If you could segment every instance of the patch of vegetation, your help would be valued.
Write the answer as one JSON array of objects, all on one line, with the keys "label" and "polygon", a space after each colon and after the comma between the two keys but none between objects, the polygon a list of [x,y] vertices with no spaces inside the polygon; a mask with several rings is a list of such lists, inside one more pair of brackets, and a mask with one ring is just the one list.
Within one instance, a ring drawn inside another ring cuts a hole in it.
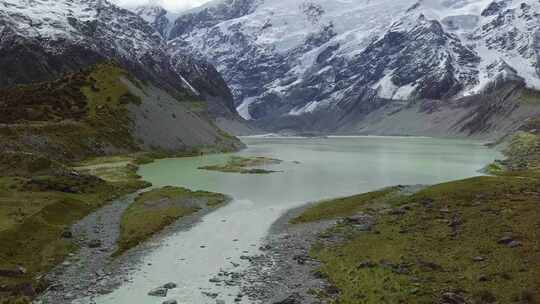
[{"label": "patch of vegetation", "polygon": [[93,68],[91,73],[87,76],[87,84],[80,89],[86,97],[88,104],[88,118],[93,119],[99,118],[103,112],[110,111],[117,109],[125,109],[124,106],[130,103],[141,104],[141,99],[129,91],[129,87],[125,82],[128,78],[129,73],[114,64],[106,63],[97,65]]},{"label": "patch of vegetation", "polygon": [[172,187],[163,187],[165,188],[156,189],[143,193],[137,197],[135,201],[128,209],[123,216],[121,224],[121,234],[117,251],[114,255],[119,255],[127,250],[136,246],[162,230],[180,218],[193,214],[204,208],[215,208],[224,204],[228,201],[227,197],[221,194],[202,191],[192,191],[184,188]]},{"label": "patch of vegetation", "polygon": [[144,153],[138,154],[135,160],[134,159],[135,164],[140,165],[149,164],[153,162],[158,159],[163,159],[171,156],[170,155],[169,153],[162,152],[164,153],[158,152],[150,152],[148,153]]},{"label": "patch of vegetation", "polygon": [[[388,189],[353,197],[324,202],[309,209],[293,222],[298,223],[353,216],[362,213],[372,218],[376,224],[368,231],[360,231],[346,221],[329,230],[311,250],[312,256],[322,262],[320,271],[339,291],[338,303],[451,303],[448,298],[459,299],[466,303],[540,303],[540,177],[540,170],[528,161],[526,166],[518,165],[519,170],[513,171],[514,166],[505,166],[507,170],[496,176],[479,177],[432,186],[412,195],[401,195]],[[507,149],[508,163],[513,163],[513,159],[529,159],[539,151],[529,149],[536,139],[524,134],[518,134]]]},{"label": "patch of vegetation", "polygon": [[185,102],[186,105],[189,110],[196,113],[206,113],[208,110],[208,105],[206,102],[200,101],[194,101],[190,102]]},{"label": "patch of vegetation", "polygon": [[20,287],[29,284],[39,293],[40,281],[39,277],[64,260],[68,253],[76,249],[70,239],[62,236],[65,229],[91,212],[102,206],[109,201],[137,190],[129,183],[109,183],[95,177],[76,173],[64,173],[49,176],[23,177],[0,177],[0,269],[15,269],[18,265],[27,269],[24,274],[12,277],[0,277],[0,286],[4,286],[0,292],[0,298],[12,295],[17,297]]},{"label": "patch of vegetation", "polygon": [[83,71],[67,75],[57,80],[34,84],[17,86],[0,90],[0,123],[0,145],[16,152],[27,152],[44,155],[52,159],[66,161],[85,158],[92,155],[98,155],[133,152],[139,149],[131,134],[132,123],[126,105],[130,103],[140,104],[141,100],[130,92],[127,85],[129,74],[112,62],[106,62],[91,67]]},{"label": "patch of vegetation", "polygon": [[503,163],[510,171],[531,170],[540,170],[540,135],[527,132],[518,132],[511,140],[510,144],[504,152],[508,157]]},{"label": "patch of vegetation", "polygon": [[519,99],[523,104],[538,105],[540,104],[540,92],[538,91],[526,88],[523,88],[519,97]]},{"label": "patch of vegetation", "polygon": [[265,170],[267,169],[256,168],[254,167],[259,167],[271,165],[279,164],[283,161],[279,160],[265,157],[247,157],[231,156],[225,165],[219,165],[203,166],[198,169],[204,170],[215,171],[227,173],[254,174],[268,174],[277,172],[279,171]]},{"label": "patch of vegetation", "polygon": [[138,158],[145,154],[134,154],[132,155],[122,155],[103,157],[91,158],[82,162],[76,163],[73,168],[79,172],[99,177],[99,178],[112,183],[121,183],[128,184],[135,188],[140,189],[152,186],[148,182],[142,181],[140,176],[137,174],[138,168]]},{"label": "patch of vegetation", "polygon": [[[111,200],[150,186],[137,175],[137,165],[172,155],[168,153],[143,153],[131,135],[132,123],[128,109],[129,104],[139,105],[142,99],[129,91],[130,82],[144,92],[145,85],[113,62],[105,62],[51,81],[0,89],[0,170],[4,172],[0,176],[0,270],[15,269],[19,266],[26,268],[25,274],[12,277],[0,277],[0,300],[29,302],[18,296],[28,292],[28,286],[38,292],[42,289],[39,277],[63,260],[68,253],[76,249],[70,239],[63,237],[64,229]],[[178,153],[178,157],[198,155],[200,150]],[[216,200],[208,198],[207,205],[220,205]]]},{"label": "patch of vegetation", "polygon": [[8,152],[0,152],[0,171],[6,176],[27,176],[31,174],[49,174],[53,172],[66,170],[66,167],[62,164],[47,157],[42,155],[32,153]]},{"label": "patch of vegetation", "polygon": [[538,135],[540,135],[540,117],[532,117],[526,120],[524,124],[520,129],[520,131],[522,131]]},{"label": "patch of vegetation", "polygon": [[292,224],[296,224],[327,220],[337,219],[355,214],[364,209],[366,204],[370,203],[373,208],[376,201],[380,206],[384,206],[389,200],[394,199],[399,195],[399,187],[393,187],[385,189],[353,196],[324,201],[312,206],[303,212],[302,214],[291,221]]},{"label": "patch of vegetation", "polygon": [[[77,164],[77,167],[71,167],[38,155],[11,152],[2,154],[1,163],[11,174],[0,178],[0,270],[15,269],[19,266],[26,268],[26,274],[12,277],[0,277],[0,297],[14,295],[9,299],[17,299],[22,287],[30,284],[35,291],[39,293],[42,284],[38,278],[63,260],[67,254],[77,249],[70,238],[65,236],[64,231],[75,222],[112,200],[151,185],[141,180],[136,173],[137,168],[134,162],[137,156],[120,156],[93,158]],[[12,170],[6,166],[18,166],[14,161],[20,161],[19,170]]]},{"label": "patch of vegetation", "polygon": [[[205,154],[209,154],[214,153],[211,149],[207,151],[200,149],[193,149],[195,148],[187,150],[173,153],[161,151],[150,152],[140,153],[135,154],[136,156],[135,163],[139,165],[148,164],[160,159],[171,158],[179,158],[200,156]],[[223,151],[223,153],[232,152],[230,151]]]},{"label": "patch of vegetation", "polygon": [[87,106],[85,97],[79,89],[86,84],[86,77],[85,73],[73,73],[54,81],[25,85],[21,85],[9,88],[0,89],[0,123],[9,124],[28,122],[57,122],[68,119],[71,120],[79,120],[85,117],[87,112]]},{"label": "patch of vegetation", "polygon": [[506,172],[506,168],[504,164],[499,161],[495,161],[487,166],[485,169],[485,173],[493,175],[497,175],[502,174]]}]

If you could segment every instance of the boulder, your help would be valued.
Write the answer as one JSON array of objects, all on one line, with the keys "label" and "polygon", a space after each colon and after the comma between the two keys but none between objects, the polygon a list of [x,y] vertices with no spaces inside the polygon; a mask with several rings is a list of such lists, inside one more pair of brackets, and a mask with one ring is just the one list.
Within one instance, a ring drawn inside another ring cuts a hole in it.
[{"label": "boulder", "polygon": [[521,242],[517,241],[513,241],[507,244],[507,246],[511,248],[521,247],[519,246],[521,246]]},{"label": "boulder", "polygon": [[476,262],[482,262],[486,260],[486,258],[482,256],[477,256],[473,258],[473,261]]},{"label": "boulder", "polygon": [[507,236],[500,238],[498,241],[499,244],[502,244],[507,245],[514,241],[514,239],[510,236]]},{"label": "boulder", "polygon": [[149,292],[148,293],[149,296],[162,297],[166,297],[168,292],[168,289],[161,287],[159,287],[154,289]]},{"label": "boulder", "polygon": [[23,276],[27,272],[25,268],[20,266],[17,266],[13,269],[0,269],[0,277],[16,277]]},{"label": "boulder", "polygon": [[361,262],[358,267],[359,268],[372,268],[377,266],[377,264],[370,260],[366,260],[366,261]]},{"label": "boulder", "polygon": [[164,284],[162,287],[169,290],[172,289],[176,288],[177,286],[177,284],[173,282],[169,282],[169,283]]},{"label": "boulder", "polygon": [[68,228],[64,229],[64,230],[61,235],[62,238],[70,239],[74,236],[73,235],[72,231]]},{"label": "boulder", "polygon": [[299,265],[303,265],[310,259],[309,256],[302,254],[301,255],[297,255],[293,257],[293,260],[296,261]]},{"label": "boulder", "polygon": [[442,304],[464,304],[466,303],[465,299],[461,296],[455,293],[451,292],[447,292],[442,295],[440,300],[439,303]]},{"label": "boulder", "polygon": [[88,247],[91,248],[98,248],[102,246],[102,242],[101,241],[96,239],[97,240],[92,240],[88,243]]},{"label": "boulder", "polygon": [[278,302],[273,302],[273,304],[301,304],[302,302],[302,297],[297,293],[295,293],[282,300],[276,301]]},{"label": "boulder", "polygon": [[161,304],[177,304],[179,303],[175,300],[168,300],[166,301],[165,301]]}]

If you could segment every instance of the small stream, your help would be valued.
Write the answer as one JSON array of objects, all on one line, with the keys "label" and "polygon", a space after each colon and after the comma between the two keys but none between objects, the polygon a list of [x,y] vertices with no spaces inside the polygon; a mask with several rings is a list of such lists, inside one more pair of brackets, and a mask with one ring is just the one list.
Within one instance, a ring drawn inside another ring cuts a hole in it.
[{"label": "small stream", "polygon": [[[269,167],[269,169],[284,171],[268,175],[241,175],[197,170],[198,167],[227,161],[228,155],[214,155],[190,158],[161,160],[142,167],[139,174],[156,186],[175,185],[193,189],[220,192],[231,196],[235,199],[228,205],[203,217],[201,221],[191,229],[170,234],[143,257],[143,261],[128,274],[129,281],[110,294],[93,299],[91,303],[104,304],[158,304],[167,299],[174,299],[181,303],[199,304],[212,303],[233,303],[241,289],[233,282],[228,284],[210,282],[220,271],[239,272],[248,265],[242,257],[259,254],[259,247],[270,226],[286,211],[312,201],[350,195],[399,184],[432,184],[479,175],[478,170],[495,159],[500,157],[499,153],[473,141],[424,138],[378,137],[335,137],[326,139],[280,138],[244,138],[248,148],[236,155],[265,156],[285,160],[282,164]],[[170,291],[167,298],[158,298],[147,296],[148,291],[167,282],[175,282],[180,286]],[[244,296],[239,303],[250,303]]]}]

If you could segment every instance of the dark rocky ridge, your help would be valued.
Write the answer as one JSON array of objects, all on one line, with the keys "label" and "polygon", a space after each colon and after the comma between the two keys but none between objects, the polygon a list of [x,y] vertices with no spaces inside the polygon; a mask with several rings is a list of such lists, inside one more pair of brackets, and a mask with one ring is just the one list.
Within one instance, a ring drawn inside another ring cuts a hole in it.
[{"label": "dark rocky ridge", "polygon": [[191,31],[196,28],[209,27],[213,26],[222,21],[229,20],[235,18],[241,17],[251,12],[259,0],[226,0],[221,3],[217,3],[217,5],[207,7],[196,13],[190,14],[186,14],[174,21],[174,24],[168,37],[166,38],[175,38]]}]

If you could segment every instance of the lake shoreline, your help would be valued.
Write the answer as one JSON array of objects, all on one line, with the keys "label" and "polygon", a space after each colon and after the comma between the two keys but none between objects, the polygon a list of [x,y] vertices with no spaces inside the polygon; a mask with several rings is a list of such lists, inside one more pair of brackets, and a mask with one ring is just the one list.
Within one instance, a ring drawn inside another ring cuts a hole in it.
[{"label": "lake shoreline", "polygon": [[[84,303],[93,303],[88,300],[97,299],[95,303],[109,303],[108,300],[115,299],[116,295],[109,296],[110,292],[119,289],[122,297],[129,297],[126,292],[125,288],[121,285],[133,286],[134,283],[144,283],[144,294],[157,286],[149,286],[150,281],[155,283],[159,278],[156,273],[152,273],[152,279],[145,278],[141,278],[141,272],[146,273],[153,270],[154,266],[147,264],[150,260],[153,264],[162,264],[147,257],[157,252],[167,251],[168,244],[164,244],[163,240],[172,235],[181,231],[187,231],[197,226],[205,216],[211,212],[201,212],[185,220],[190,223],[184,223],[184,219],[169,227],[163,232],[155,236],[149,241],[119,257],[117,261],[112,262],[106,269],[102,268],[95,272],[97,276],[92,275],[90,279],[85,282],[80,282],[86,279],[74,276],[71,277],[59,275],[55,277],[52,277],[51,281],[56,282],[60,281],[69,282],[68,286],[60,287],[55,283],[49,292],[48,299],[55,303],[70,303],[75,299],[82,299]],[[227,258],[222,265],[225,267],[230,264],[235,265],[239,262],[243,266],[230,271],[225,268],[228,273],[238,277],[239,283],[247,282],[253,285],[268,282],[272,284],[277,283],[276,288],[265,286],[263,288],[264,292],[259,292],[258,301],[264,298],[269,301],[279,301],[284,299],[289,296],[286,292],[277,293],[270,296],[270,294],[280,288],[279,281],[285,282],[283,276],[286,272],[282,271],[275,275],[269,273],[269,278],[262,280],[251,275],[248,270],[245,274],[242,270],[244,265],[243,261],[248,262],[257,263],[261,266],[280,261],[274,258],[279,255],[290,257],[290,258],[281,264],[288,268],[295,269],[299,267],[302,268],[307,264],[316,262],[308,257],[308,248],[307,243],[303,242],[304,246],[297,246],[293,239],[282,244],[279,244],[284,233],[295,233],[300,236],[306,241],[308,240],[315,241],[318,237],[315,232],[321,232],[332,223],[317,224],[303,231],[295,231],[296,227],[293,230],[286,222],[303,210],[311,205],[307,204],[298,209],[293,207],[282,210],[287,210],[284,215],[280,217],[276,216],[277,221],[271,225],[270,233],[264,235],[265,241],[262,245],[259,241],[251,240],[243,240],[239,243],[232,243],[236,247],[244,246],[244,248],[239,250],[239,254],[248,250],[247,246],[256,246],[260,248],[264,255],[268,255],[270,259],[266,259],[262,256],[255,256],[245,253],[241,256],[236,256],[230,252],[223,256]],[[192,173],[188,170],[189,173],[185,173],[187,178],[182,182],[171,180],[168,175],[163,176],[166,180],[156,179],[146,179],[145,175],[153,172],[157,169],[156,173],[162,172],[161,166],[171,167],[167,164],[171,164],[179,161],[174,159],[164,159],[155,163],[149,164],[147,168],[155,168],[141,174],[144,180],[148,180],[154,183],[158,186],[164,186],[164,182],[168,184],[184,185],[188,188],[198,190],[207,190],[226,193],[223,189],[207,188],[190,182]],[[167,283],[170,279],[180,284],[188,283],[193,292],[205,295],[208,294],[206,300],[213,304],[213,297],[216,293],[220,298],[225,297],[226,299],[230,296],[230,292],[234,293],[231,299],[237,296],[236,291],[229,291],[213,285],[221,286],[218,284],[210,284],[214,287],[207,287],[207,285],[194,285],[181,278],[175,278],[164,276],[162,284]],[[310,281],[314,285],[304,288],[303,297],[310,299],[316,299],[310,292],[311,287],[318,287],[331,290],[333,288],[318,276],[317,278],[317,273],[312,273],[311,269],[306,272],[298,271],[299,276],[291,281],[293,285],[298,284],[303,281]],[[211,155],[193,159],[186,159],[180,160],[181,163],[190,163],[194,162],[193,169],[196,174],[192,177],[196,180],[198,175],[203,176],[223,176],[226,180],[234,176],[222,173],[208,173],[198,169],[201,162],[215,163],[219,159],[225,159],[225,155]],[[311,170],[314,165],[317,169],[318,163],[302,162],[291,161],[296,159],[297,153],[293,153],[283,158],[288,166],[286,171]],[[64,268],[63,272],[80,273],[84,271],[84,265],[79,265],[78,261],[86,259],[76,255],[67,259],[67,264],[59,265],[59,269]],[[238,297],[244,304],[248,297],[252,297],[257,290],[252,286],[243,288]],[[244,151],[239,155],[256,155],[275,156],[261,153],[260,147],[253,150]],[[210,239],[206,241],[202,239],[196,243],[200,243],[202,249],[204,244],[211,248],[215,247]],[[235,179],[241,178],[246,180],[252,180],[253,177],[243,177],[240,175],[234,175]],[[334,190],[330,193],[355,193],[350,191]],[[208,290],[208,292],[195,291],[194,286],[202,286],[202,290]],[[278,196],[274,198],[268,198],[282,203],[283,197]],[[298,207],[298,202],[315,201],[311,199],[302,199],[295,202]],[[189,250],[194,252],[200,250],[198,244]],[[387,142],[384,138],[371,139],[377,142]],[[194,263],[193,257],[188,257],[187,261]],[[281,177],[278,175],[273,178],[280,181]],[[90,285],[99,284],[97,287],[91,288]],[[172,296],[180,296],[176,291]],[[308,239],[306,236],[309,231],[311,234]],[[221,273],[214,272],[213,275],[221,275]],[[264,179],[272,178],[272,176],[266,177],[261,177]],[[350,184],[356,187],[356,181]],[[227,215],[218,220],[227,219]],[[100,248],[108,252],[109,248]],[[313,142],[319,142],[319,139],[314,139]],[[101,260],[108,260],[107,256]],[[222,285],[228,281],[221,281]],[[329,197],[334,197],[337,195],[333,194]],[[39,299],[44,299],[47,297],[43,296]],[[258,193],[255,188],[253,193]],[[171,261],[174,265],[178,262]],[[258,181],[255,185],[261,185]],[[238,194],[232,196],[238,198]],[[102,229],[106,231],[110,231],[110,229]],[[93,228],[90,224],[88,229]],[[240,257],[240,261],[235,261]],[[291,291],[294,289],[284,289]],[[136,301],[145,301],[141,299]],[[243,245],[238,246],[241,242]],[[423,141],[425,139],[417,139]],[[278,154],[275,158],[279,158]],[[138,290],[143,291],[139,287]],[[179,254],[185,257],[184,254]],[[314,197],[321,197],[317,195]],[[70,269],[66,271],[65,268]]]},{"label": "lake shoreline", "polygon": [[539,264],[537,222],[539,190],[539,136],[529,134],[518,134],[505,152],[506,159],[488,167],[490,176],[479,176],[426,186],[398,186],[367,193],[308,204],[284,213],[272,226],[261,248],[264,254],[248,257],[251,265],[245,273],[243,291],[255,302],[266,304],[348,303],[414,302],[447,304],[484,303],[536,303],[540,296],[537,289]]},{"label": "lake shoreline", "polygon": [[[310,208],[316,206],[320,202],[310,202],[300,207],[288,210],[272,225],[261,246],[263,254],[249,257],[250,265],[244,274],[243,291],[250,299],[264,304],[297,303],[327,303],[338,298],[335,288],[318,270],[321,265],[320,261],[311,257],[310,252],[312,246],[322,240],[328,243],[338,243],[343,239],[325,233],[344,219],[332,219],[296,224],[290,223],[304,213]],[[402,195],[415,193],[426,187],[422,185],[397,186]],[[314,290],[324,291],[329,297],[323,301]]]}]

